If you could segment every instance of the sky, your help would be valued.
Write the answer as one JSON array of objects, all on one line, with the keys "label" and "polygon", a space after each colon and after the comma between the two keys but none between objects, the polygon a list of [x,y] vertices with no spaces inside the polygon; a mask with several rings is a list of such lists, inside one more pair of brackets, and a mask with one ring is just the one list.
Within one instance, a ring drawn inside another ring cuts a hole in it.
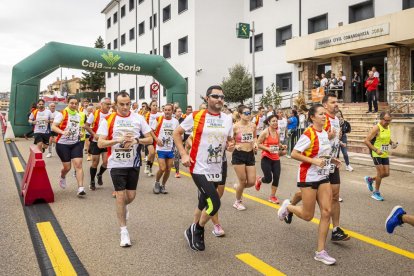
[{"label": "sky", "polygon": [[[100,35],[105,40],[105,17],[101,12],[111,0],[4,0],[0,0],[0,92],[10,91],[12,67],[19,62],[49,42],[53,41],[77,45],[93,47],[96,40]],[[41,80],[41,90],[45,89],[47,85],[55,81],[57,77],[60,77],[60,69]],[[81,71],[76,70],[62,69],[62,75],[64,79],[66,77],[71,78],[72,75],[81,76]]]}]

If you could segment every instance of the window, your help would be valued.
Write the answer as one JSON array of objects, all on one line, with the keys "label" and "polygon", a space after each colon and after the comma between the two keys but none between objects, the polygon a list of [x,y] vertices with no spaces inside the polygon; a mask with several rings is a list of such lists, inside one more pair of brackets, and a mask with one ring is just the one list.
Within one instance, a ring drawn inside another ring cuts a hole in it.
[{"label": "window", "polygon": [[255,77],[255,94],[263,94],[263,77]]},{"label": "window", "polygon": [[292,38],[292,25],[291,25],[280,28],[279,27],[276,31],[276,46],[282,46],[286,45],[286,41]]},{"label": "window", "polygon": [[143,21],[139,24],[138,28],[139,28],[138,32],[140,36],[144,34],[145,32],[145,21]]},{"label": "window", "polygon": [[403,0],[403,10],[411,8],[414,8],[414,0]]},{"label": "window", "polygon": [[111,18],[108,18],[107,21],[107,28],[109,29],[111,26]]},{"label": "window", "polygon": [[178,13],[179,15],[182,11],[183,12],[188,9],[188,1],[186,0],[178,0]]},{"label": "window", "polygon": [[133,10],[135,6],[135,0],[129,0],[129,11]]},{"label": "window", "polygon": [[250,0],[250,11],[254,10],[263,6],[263,0]]},{"label": "window", "polygon": [[116,38],[113,42],[114,48],[114,50],[118,48],[118,41]]},{"label": "window", "polygon": [[111,43],[108,43],[107,45],[107,49],[110,50],[111,50]]},{"label": "window", "polygon": [[163,97],[166,97],[166,89],[167,88],[163,87]]},{"label": "window", "polygon": [[107,72],[107,78],[111,78],[111,72]]},{"label": "window", "polygon": [[163,57],[167,59],[171,57],[171,43],[164,45],[163,48]]},{"label": "window", "polygon": [[124,17],[126,12],[126,8],[124,4],[121,8],[121,18],[123,18]]},{"label": "window", "polygon": [[[255,52],[263,51],[263,34],[257,34],[259,35],[255,35],[255,44],[254,49],[255,47]],[[252,51],[252,37],[250,37],[250,54]]]},{"label": "window", "polygon": [[328,14],[326,14],[311,18],[308,21],[308,34],[310,34],[322,31],[328,29]]},{"label": "window", "polygon": [[126,34],[122,34],[121,37],[121,45],[124,45],[126,42]]},{"label": "window", "polygon": [[144,2],[144,0],[138,0],[138,4],[140,4]]},{"label": "window", "polygon": [[117,23],[118,19],[117,17],[118,15],[116,11],[113,16],[113,22],[114,24]]},{"label": "window", "polygon": [[135,39],[135,28],[133,28],[129,30],[129,39],[130,41]]},{"label": "window", "polygon": [[276,77],[276,86],[280,88],[282,92],[287,92],[292,91],[292,73],[285,73],[283,74],[277,74]]},{"label": "window", "polygon": [[130,98],[131,100],[135,100],[135,88],[131,88],[130,90],[129,88],[129,92]]},{"label": "window", "polygon": [[165,22],[171,19],[171,5],[166,6],[168,7],[163,8],[163,22]]},{"label": "window", "polygon": [[145,99],[145,86],[141,86],[140,88],[139,86],[139,99]]},{"label": "window", "polygon": [[181,38],[180,38],[178,42],[178,54],[188,53],[186,52],[188,52],[188,36],[185,37]]},{"label": "window", "polygon": [[[154,56],[155,55],[157,55],[157,49],[154,49]],[[150,55],[152,55],[153,53],[152,49],[151,51],[150,49]]]},{"label": "window", "polygon": [[369,0],[349,7],[349,23],[352,23],[375,17],[374,16],[374,5],[373,0]]},{"label": "window", "polygon": [[150,25],[149,27],[151,30],[153,25],[155,29],[157,26],[157,15],[156,13],[151,17],[149,19],[149,23]]}]

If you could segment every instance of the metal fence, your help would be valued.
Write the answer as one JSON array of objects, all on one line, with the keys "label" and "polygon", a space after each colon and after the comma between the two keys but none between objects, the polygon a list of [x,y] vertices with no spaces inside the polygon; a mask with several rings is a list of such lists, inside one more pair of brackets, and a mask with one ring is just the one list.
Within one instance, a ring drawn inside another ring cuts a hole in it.
[{"label": "metal fence", "polygon": [[390,108],[391,113],[396,116],[401,117],[414,117],[414,90],[403,90],[399,91],[389,91],[388,94],[388,101]]}]

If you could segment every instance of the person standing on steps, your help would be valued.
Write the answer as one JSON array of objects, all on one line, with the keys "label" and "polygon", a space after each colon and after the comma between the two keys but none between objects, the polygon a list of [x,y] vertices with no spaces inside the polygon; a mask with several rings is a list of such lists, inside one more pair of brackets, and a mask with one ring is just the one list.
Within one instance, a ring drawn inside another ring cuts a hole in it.
[{"label": "person standing on steps", "polygon": [[372,103],[374,106],[374,113],[378,113],[378,103],[377,92],[379,80],[374,76],[374,72],[373,71],[369,71],[369,73],[368,77],[365,82],[366,93],[368,100],[368,111],[365,113],[371,113],[372,111]]}]

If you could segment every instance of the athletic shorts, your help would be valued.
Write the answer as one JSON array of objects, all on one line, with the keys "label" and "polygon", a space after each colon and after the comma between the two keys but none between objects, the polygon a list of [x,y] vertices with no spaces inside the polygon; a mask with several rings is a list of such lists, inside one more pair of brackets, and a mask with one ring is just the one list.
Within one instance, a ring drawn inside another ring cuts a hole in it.
[{"label": "athletic shorts", "polygon": [[173,159],[174,157],[174,151],[157,151],[158,157],[160,159]]},{"label": "athletic shorts", "polygon": [[313,189],[317,190],[321,184],[329,183],[329,178],[327,178],[319,181],[313,182],[297,182],[297,187],[301,188],[305,188],[310,187]]},{"label": "athletic shorts", "polygon": [[114,168],[110,169],[110,174],[113,184],[115,191],[132,190],[136,190],[138,182],[140,169],[139,167],[135,168]]},{"label": "athletic shorts", "polygon": [[255,166],[255,158],[254,153],[253,151],[245,152],[247,151],[242,151],[234,150],[233,154],[232,155],[232,164],[234,165],[238,165]]},{"label": "athletic shorts", "polygon": [[334,172],[329,174],[329,182],[332,184],[340,184],[341,180],[340,182],[340,177],[339,168],[337,167],[336,166]]},{"label": "athletic shorts", "polygon": [[50,134],[42,133],[34,133],[34,144],[37,144],[41,142],[46,145],[49,145],[49,142]]},{"label": "athletic shorts", "polygon": [[51,138],[52,137],[56,137],[58,134],[56,132],[52,131],[50,133]]},{"label": "athletic shorts", "polygon": [[102,153],[107,152],[107,148],[99,148],[97,144],[97,142],[91,141],[90,144],[88,153],[94,155],[100,155]]},{"label": "athletic shorts", "polygon": [[77,158],[83,158],[83,152],[84,142],[82,141],[83,142],[78,142],[74,144],[70,145],[63,144],[57,143],[56,146],[56,152],[62,162],[70,162],[72,159]]},{"label": "athletic shorts", "polygon": [[372,156],[373,160],[373,161],[376,166],[381,165],[389,165],[389,158],[373,157]]}]

